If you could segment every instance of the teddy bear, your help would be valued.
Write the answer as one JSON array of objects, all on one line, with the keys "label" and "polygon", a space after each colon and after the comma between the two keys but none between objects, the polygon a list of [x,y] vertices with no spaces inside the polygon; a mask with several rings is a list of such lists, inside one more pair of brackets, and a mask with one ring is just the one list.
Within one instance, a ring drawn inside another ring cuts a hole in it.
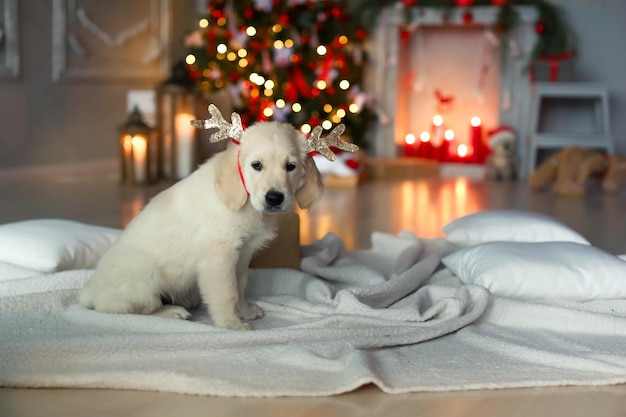
[{"label": "teddy bear", "polygon": [[602,184],[603,190],[607,193],[616,193],[622,183],[626,182],[626,157],[624,157],[613,154],[608,156],[608,169],[604,177]]},{"label": "teddy bear", "polygon": [[[538,191],[551,186],[553,191],[559,195],[567,197],[579,197],[584,193],[586,180],[592,175],[605,173],[609,166],[608,159],[605,154],[595,150],[571,146],[573,147],[566,147],[552,155],[538,166],[529,176],[528,180],[531,190]],[[612,184],[607,184],[610,188]]]},{"label": "teddy bear", "polygon": [[489,132],[489,144],[491,152],[486,161],[486,177],[491,180],[504,180],[508,181],[517,179],[519,168],[519,158],[517,157],[515,147],[516,137],[513,129],[507,126],[502,126]]}]

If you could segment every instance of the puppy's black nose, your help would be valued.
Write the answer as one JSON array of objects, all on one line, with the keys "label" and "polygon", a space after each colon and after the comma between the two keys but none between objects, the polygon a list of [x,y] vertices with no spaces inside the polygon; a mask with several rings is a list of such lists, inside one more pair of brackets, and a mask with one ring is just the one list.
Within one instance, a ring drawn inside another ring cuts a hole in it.
[{"label": "puppy's black nose", "polygon": [[284,199],[284,194],[280,192],[276,191],[270,191],[266,193],[265,200],[268,205],[272,207],[276,207],[281,205],[283,203]]}]

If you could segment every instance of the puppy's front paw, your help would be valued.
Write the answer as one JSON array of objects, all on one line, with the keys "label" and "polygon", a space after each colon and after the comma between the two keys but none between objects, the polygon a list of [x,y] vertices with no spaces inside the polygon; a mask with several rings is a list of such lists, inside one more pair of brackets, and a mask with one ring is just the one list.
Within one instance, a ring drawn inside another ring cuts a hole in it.
[{"label": "puppy's front paw", "polygon": [[251,326],[247,323],[242,322],[238,317],[236,320],[220,321],[218,321],[214,320],[214,325],[221,328],[236,330],[251,330]]},{"label": "puppy's front paw", "polygon": [[154,312],[153,315],[161,317],[171,318],[178,319],[187,320],[191,317],[191,313],[190,313],[183,307],[172,305],[164,305],[162,308]]},{"label": "puppy's front paw", "polygon": [[245,320],[254,320],[264,317],[264,312],[260,307],[255,304],[247,303],[248,302],[238,305],[238,312],[241,318]]}]

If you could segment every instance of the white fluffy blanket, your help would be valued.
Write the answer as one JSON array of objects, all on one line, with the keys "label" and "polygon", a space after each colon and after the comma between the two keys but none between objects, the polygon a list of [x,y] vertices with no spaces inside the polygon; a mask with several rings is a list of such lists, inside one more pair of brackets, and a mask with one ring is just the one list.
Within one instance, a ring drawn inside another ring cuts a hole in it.
[{"label": "white fluffy blanket", "polygon": [[334,234],[304,249],[303,270],[253,270],[248,295],[266,311],[266,317],[253,323],[254,331],[246,332],[216,329],[203,311],[197,311],[190,322],[146,316],[108,315],[85,309],[76,304],[78,290],[91,273],[88,269],[28,277],[24,272],[0,267],[0,370],[0,387],[89,387],[150,390],[228,396],[305,396],[339,394],[372,382],[387,393],[537,386],[614,384],[626,382],[626,300],[581,303],[548,301],[532,302],[493,297],[481,286],[464,286],[438,263],[447,246],[438,240],[421,240],[407,234],[392,236],[375,233],[371,251],[346,252],[341,241]]}]

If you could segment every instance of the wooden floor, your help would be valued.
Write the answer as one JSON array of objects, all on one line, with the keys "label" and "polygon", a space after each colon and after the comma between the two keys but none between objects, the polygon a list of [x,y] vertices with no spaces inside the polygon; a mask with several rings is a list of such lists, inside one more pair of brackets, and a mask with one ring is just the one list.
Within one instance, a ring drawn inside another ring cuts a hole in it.
[{"label": "wooden floor", "polygon": [[[595,416],[626,416],[626,386],[545,388],[392,395],[384,394],[375,387],[368,386],[351,393],[332,397],[256,399],[201,397],[163,393],[107,390],[0,389],[0,416],[64,416],[198,416],[213,415],[236,416],[402,416],[406,415],[435,416]],[[378,231],[393,233],[407,229],[422,237],[441,237],[441,226],[458,216],[485,209],[518,209],[544,213],[559,218],[586,237],[595,245],[616,254],[626,254],[626,188],[616,195],[608,196],[602,193],[597,183],[591,181],[584,199],[561,199],[549,193],[531,194],[524,183],[498,183],[454,176],[448,178],[432,177],[407,180],[365,182],[357,188],[327,189],[321,201],[307,213],[301,213],[301,243],[306,244],[332,232],[342,237],[348,249],[369,247],[371,232]],[[123,227],[163,185],[141,188],[121,187],[117,184],[114,160],[89,164],[0,171],[0,223],[32,218],[64,218],[114,227]]]}]

